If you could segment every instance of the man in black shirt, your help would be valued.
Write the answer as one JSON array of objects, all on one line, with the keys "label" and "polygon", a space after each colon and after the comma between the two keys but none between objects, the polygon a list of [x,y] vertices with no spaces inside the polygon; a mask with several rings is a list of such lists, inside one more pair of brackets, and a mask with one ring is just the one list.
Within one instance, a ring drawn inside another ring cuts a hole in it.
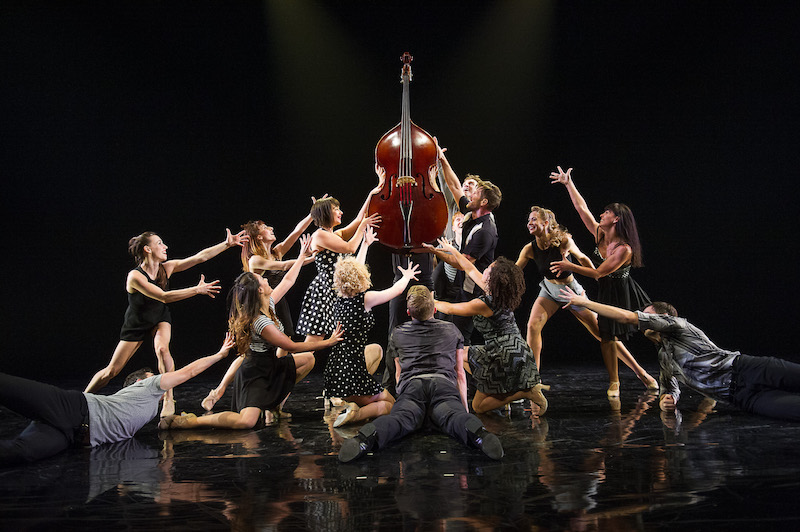
[{"label": "man in black shirt", "polygon": [[[482,180],[477,176],[467,176],[477,182],[476,187],[469,198],[465,195],[460,182],[444,153],[444,149],[440,148],[437,144],[445,182],[465,216],[462,227],[462,240],[458,244],[459,249],[480,271],[484,271],[494,261],[498,237],[493,211],[501,204],[502,194],[499,188],[489,181]],[[457,275],[455,282],[461,285],[460,301],[468,301],[484,294],[461,270]],[[453,316],[453,321],[462,333],[466,345],[470,345],[473,326],[472,317]]]},{"label": "man in black shirt", "polygon": [[339,461],[350,462],[376,447],[380,450],[392,442],[422,428],[427,418],[435,427],[465,444],[480,448],[489,458],[500,459],[504,454],[498,437],[487,431],[480,420],[468,412],[463,339],[453,323],[433,319],[434,309],[432,293],[426,287],[418,285],[408,290],[407,307],[412,320],[397,327],[390,338],[387,352],[394,357],[399,396],[390,413],[364,425],[355,437],[344,441],[339,452]]}]

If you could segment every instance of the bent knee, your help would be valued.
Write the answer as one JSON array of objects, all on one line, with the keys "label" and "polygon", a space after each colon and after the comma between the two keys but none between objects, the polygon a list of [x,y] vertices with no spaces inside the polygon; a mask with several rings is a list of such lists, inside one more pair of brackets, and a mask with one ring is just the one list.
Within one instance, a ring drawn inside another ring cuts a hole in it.
[{"label": "bent knee", "polygon": [[301,365],[304,370],[311,371],[315,366],[316,361],[314,356],[309,354],[305,356],[301,359]]}]

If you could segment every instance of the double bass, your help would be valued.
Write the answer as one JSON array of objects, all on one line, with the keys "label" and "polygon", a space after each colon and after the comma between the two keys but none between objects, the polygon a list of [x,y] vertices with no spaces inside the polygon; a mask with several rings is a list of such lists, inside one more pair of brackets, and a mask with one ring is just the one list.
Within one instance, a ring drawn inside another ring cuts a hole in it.
[{"label": "double bass", "polygon": [[443,233],[448,221],[448,211],[445,199],[436,182],[436,171],[438,163],[438,155],[436,145],[431,135],[410,120],[409,84],[412,78],[411,67],[412,56],[407,51],[401,58],[403,65],[401,75],[402,89],[402,114],[400,123],[383,135],[376,145],[375,153],[376,167],[382,168],[385,173],[379,180],[380,191],[375,193],[370,200],[368,214],[381,214],[381,224],[377,231],[378,241],[397,253],[410,253],[413,249],[421,247],[423,243],[434,243]]}]

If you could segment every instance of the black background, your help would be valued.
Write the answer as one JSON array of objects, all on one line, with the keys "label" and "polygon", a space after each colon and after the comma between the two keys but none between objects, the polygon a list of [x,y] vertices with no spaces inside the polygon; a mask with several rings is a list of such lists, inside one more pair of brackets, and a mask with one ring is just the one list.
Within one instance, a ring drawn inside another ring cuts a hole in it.
[{"label": "black background", "polygon": [[[376,182],[372,167],[375,142],[400,120],[400,54],[413,53],[412,119],[441,140],[457,173],[477,173],[501,186],[505,198],[496,213],[500,234],[499,253],[514,259],[529,237],[524,224],[531,205],[549,206],[587,253],[593,244],[562,187],[550,185],[548,174],[558,165],[574,168],[573,179],[595,213],[614,200],[629,204],[637,216],[647,266],[633,275],[654,299],[669,300],[722,347],[799,359],[794,330],[798,326],[795,228],[797,220],[798,18],[791,2],[570,3],[566,2],[87,2],[4,2],[0,10],[0,116],[3,230],[2,255],[2,371],[35,378],[86,377],[107,363],[116,343],[126,304],[125,277],[133,264],[125,249],[130,236],[155,229],[169,245],[169,257],[185,257],[219,241],[249,219],[264,219],[283,237],[308,211],[311,195],[330,194],[340,199],[348,222]],[[224,297],[199,297],[173,304],[173,354],[179,365],[216,350],[225,330]],[[599,360],[599,348],[568,313],[558,313],[545,330],[544,363]],[[195,284],[201,272],[228,287],[240,270],[238,252],[233,250],[171,279],[173,289]],[[369,260],[377,289],[390,285],[389,254],[374,248]],[[529,293],[517,316],[523,325],[537,290],[533,271],[528,272]],[[290,297],[295,311],[315,268],[307,267]],[[127,368],[155,364],[151,346],[144,347]],[[653,351],[636,341],[634,351],[643,362],[654,362]],[[385,307],[372,336],[385,343]],[[583,281],[593,295],[595,281]]]}]

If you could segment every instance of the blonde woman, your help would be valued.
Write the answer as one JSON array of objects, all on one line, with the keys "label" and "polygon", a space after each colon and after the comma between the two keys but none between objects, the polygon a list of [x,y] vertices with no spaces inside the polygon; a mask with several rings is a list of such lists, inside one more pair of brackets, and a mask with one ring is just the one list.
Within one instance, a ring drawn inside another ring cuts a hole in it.
[{"label": "blonde woman", "polygon": [[372,377],[383,356],[383,350],[379,344],[367,344],[368,334],[376,322],[371,310],[402,294],[412,279],[416,280],[420,267],[410,262],[407,268],[398,267],[402,277],[389,288],[381,291],[369,290],[372,285],[369,271],[362,261],[353,257],[344,257],[339,259],[334,269],[333,284],[337,294],[333,307],[333,321],[341,324],[345,330],[343,341],[333,347],[324,372],[325,389],[328,395],[343,398],[347,403],[347,408],[335,419],[334,428],[349,423],[375,418],[389,413],[394,403],[394,397]]},{"label": "blonde woman", "polygon": [[[558,272],[551,271],[551,263],[565,261],[569,255],[575,257],[580,265],[593,270],[594,266],[589,257],[582,253],[564,227],[558,224],[552,211],[534,205],[529,216],[527,227],[534,239],[521,250],[517,263],[520,268],[524,268],[530,260],[534,261],[539,273],[543,278],[540,284],[540,291],[532,307],[527,326],[527,341],[532,350],[537,366],[541,372],[542,330],[549,319],[566,301],[560,294],[561,288],[568,287],[578,294],[584,294],[584,289],[577,281],[572,273],[566,270]],[[638,363],[622,343],[618,341],[617,356],[636,373],[637,377],[650,389],[657,388],[657,382]],[[586,328],[593,337],[600,341],[600,334],[597,315],[586,308],[571,305],[568,309]],[[610,387],[619,381],[617,364],[605,364],[609,375]]]}]

